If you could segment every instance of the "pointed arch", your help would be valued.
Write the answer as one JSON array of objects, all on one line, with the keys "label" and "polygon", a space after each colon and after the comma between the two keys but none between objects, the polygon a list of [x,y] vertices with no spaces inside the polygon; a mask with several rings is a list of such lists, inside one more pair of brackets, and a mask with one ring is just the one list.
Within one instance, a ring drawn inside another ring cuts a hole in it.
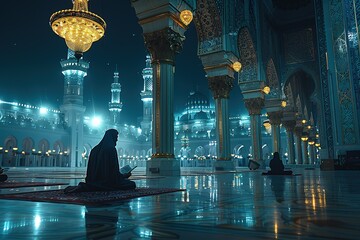
[{"label": "pointed arch", "polygon": [[266,66],[266,85],[270,87],[271,90],[270,95],[270,96],[275,97],[280,97],[281,95],[281,90],[277,72],[275,65],[272,58],[268,61],[268,62]]},{"label": "pointed arch", "polygon": [[240,61],[242,65],[242,70],[240,74],[239,75],[239,82],[251,81],[258,80],[257,73],[258,71],[256,51],[254,45],[254,43],[248,28],[244,27],[239,30],[238,46],[240,57]]}]

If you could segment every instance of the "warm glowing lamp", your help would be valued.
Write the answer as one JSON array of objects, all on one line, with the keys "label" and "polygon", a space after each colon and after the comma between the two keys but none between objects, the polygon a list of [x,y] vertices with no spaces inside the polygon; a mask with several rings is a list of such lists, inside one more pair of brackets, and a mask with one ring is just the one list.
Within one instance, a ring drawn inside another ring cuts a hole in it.
[{"label": "warm glowing lamp", "polygon": [[306,122],[306,120],[304,118],[301,122],[303,123],[301,124],[305,124]]},{"label": "warm glowing lamp", "polygon": [[318,143],[315,143],[315,146],[319,148],[320,147],[320,143],[316,142]]},{"label": "warm glowing lamp", "polygon": [[282,101],[281,102],[281,107],[285,108],[287,106],[287,102],[284,100]]},{"label": "warm glowing lamp", "polygon": [[88,11],[88,0],[73,0],[73,9],[69,9],[56,12],[50,18],[50,24],[54,32],[61,37],[65,39],[66,44],[68,48],[74,51],[77,59],[81,58],[83,53],[90,49],[93,42],[97,41],[104,36],[106,25],[105,21],[97,15]]},{"label": "warm glowing lamp", "polygon": [[308,139],[308,133],[304,132],[303,132],[301,136],[301,140],[304,142],[306,142]]},{"label": "warm glowing lamp", "polygon": [[263,89],[263,91],[265,94],[269,94],[270,92],[270,87],[269,86],[265,86]]},{"label": "warm glowing lamp", "polygon": [[241,70],[242,66],[240,62],[237,61],[233,63],[232,68],[237,72],[239,72]]},{"label": "warm glowing lamp", "polygon": [[309,138],[308,141],[309,146],[310,145],[314,145],[315,144],[315,140],[313,138]]},{"label": "warm glowing lamp", "polygon": [[180,15],[180,19],[186,26],[190,24],[193,19],[193,15],[191,11],[189,10],[185,10],[181,11]]}]

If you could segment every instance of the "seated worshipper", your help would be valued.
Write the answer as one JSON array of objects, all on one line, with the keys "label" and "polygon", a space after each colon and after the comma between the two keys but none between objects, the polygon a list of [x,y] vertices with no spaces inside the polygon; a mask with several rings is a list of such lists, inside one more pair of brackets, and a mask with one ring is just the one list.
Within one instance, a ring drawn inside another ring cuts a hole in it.
[{"label": "seated worshipper", "polygon": [[8,176],[5,174],[3,174],[4,170],[4,169],[0,167],[0,182],[3,182],[7,180]]},{"label": "seated worshipper", "polygon": [[270,162],[269,166],[271,170],[266,173],[263,173],[263,175],[292,175],[293,172],[291,171],[284,171],[284,166],[281,159],[280,160],[280,156],[278,152],[274,152],[273,157]]},{"label": "seated worshipper", "polygon": [[120,173],[117,152],[115,147],[118,139],[118,131],[114,129],[110,129],[106,131],[104,136],[100,143],[94,147],[91,151],[89,156],[89,160],[87,168],[87,174],[84,182],[80,182],[78,186],[70,186],[64,189],[65,193],[79,192],[100,191],[125,190],[134,189],[136,188],[136,183],[128,179],[131,175],[131,173],[123,174]]}]

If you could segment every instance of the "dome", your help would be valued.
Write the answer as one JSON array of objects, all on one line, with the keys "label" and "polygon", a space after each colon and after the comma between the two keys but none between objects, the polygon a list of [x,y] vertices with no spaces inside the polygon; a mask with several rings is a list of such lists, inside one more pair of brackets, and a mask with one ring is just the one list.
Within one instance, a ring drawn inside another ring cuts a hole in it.
[{"label": "dome", "polygon": [[190,94],[188,97],[186,105],[186,109],[190,110],[191,109],[198,109],[209,108],[210,106],[209,98],[203,94],[198,91],[194,91],[196,92],[190,92]]},{"label": "dome", "polygon": [[208,117],[206,113],[202,111],[198,112],[194,115],[194,120],[195,120],[198,119],[196,120],[208,119]]},{"label": "dome", "polygon": [[190,119],[188,117],[190,116],[187,114],[185,114],[180,117],[180,121],[186,121]]}]

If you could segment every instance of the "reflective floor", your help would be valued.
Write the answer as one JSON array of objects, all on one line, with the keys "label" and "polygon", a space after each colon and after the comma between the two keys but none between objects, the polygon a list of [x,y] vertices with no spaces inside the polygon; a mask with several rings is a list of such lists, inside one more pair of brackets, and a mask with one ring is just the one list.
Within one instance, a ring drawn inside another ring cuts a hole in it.
[{"label": "reflective floor", "polygon": [[[360,171],[321,171],[317,169],[309,170],[298,168],[294,170],[300,176],[262,176],[260,171],[249,171],[245,169],[238,169],[238,173],[206,174],[187,172],[180,177],[170,177],[135,180],[138,186],[183,188],[187,191],[138,198],[111,205],[95,207],[88,207],[80,205],[37,202],[0,200],[0,239],[171,239],[225,239],[360,239],[360,233]],[[33,169],[11,169],[7,172],[10,180],[27,181],[64,182],[74,184],[82,180],[85,172],[60,169],[55,172],[49,169],[45,170]],[[66,186],[59,186],[6,189],[0,189],[0,194],[64,188]],[[138,170],[134,175],[140,175],[144,173]]]}]

